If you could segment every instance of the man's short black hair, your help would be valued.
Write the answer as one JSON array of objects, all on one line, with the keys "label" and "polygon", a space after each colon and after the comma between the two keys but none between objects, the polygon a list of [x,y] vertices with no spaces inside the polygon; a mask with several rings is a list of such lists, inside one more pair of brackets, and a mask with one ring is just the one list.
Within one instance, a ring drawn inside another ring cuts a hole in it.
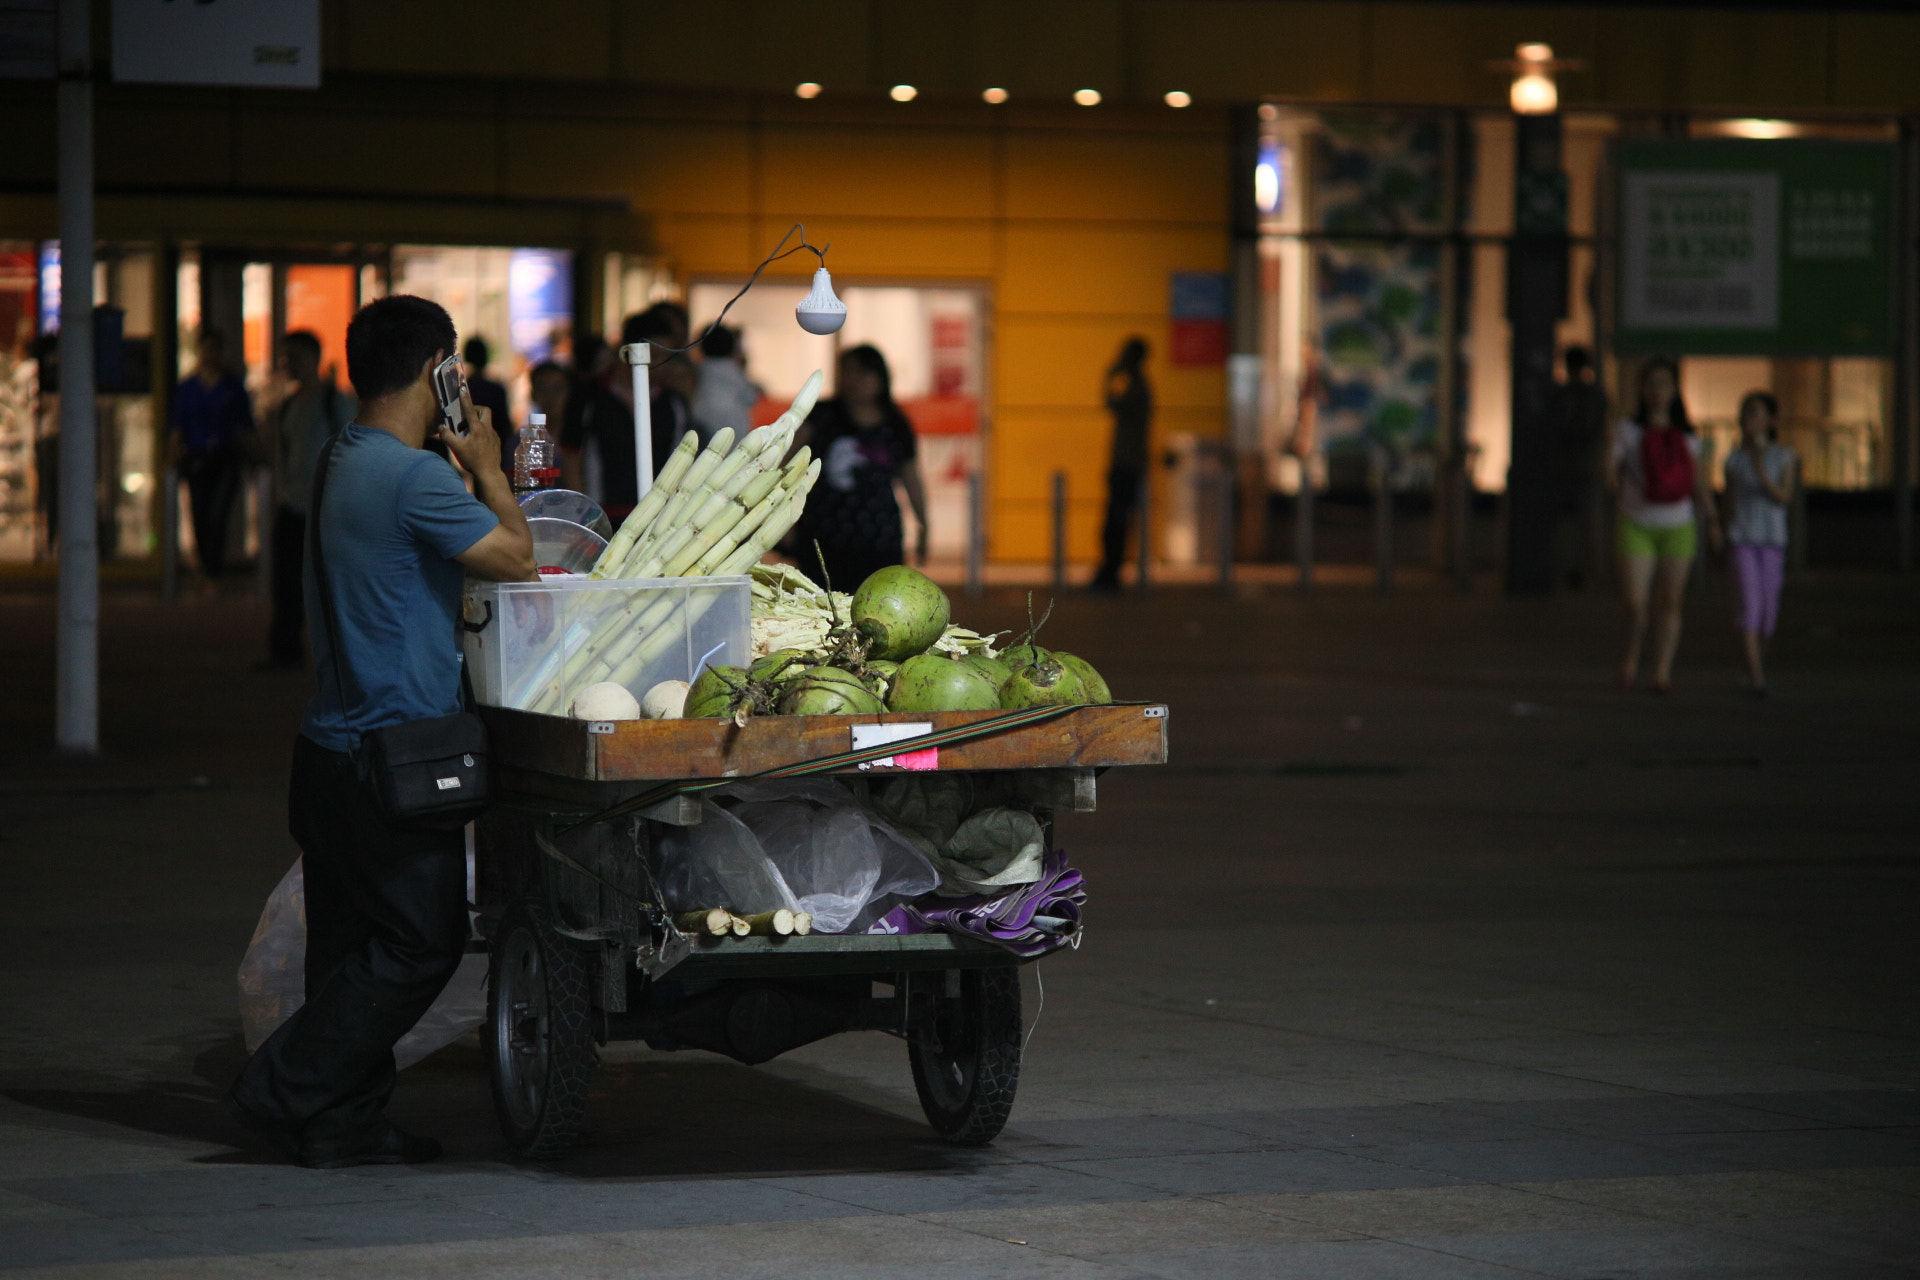
[{"label": "man's short black hair", "polygon": [[412,295],[393,295],[368,304],[355,315],[347,331],[348,376],[362,404],[404,389],[420,377],[422,367],[437,354],[451,353],[457,346],[457,334],[450,316],[439,304]]},{"label": "man's short black hair", "polygon": [[296,348],[302,349],[316,359],[320,357],[322,350],[322,345],[318,336],[308,329],[291,330],[283,337],[283,347],[290,351]]},{"label": "man's short black hair", "polygon": [[541,361],[529,370],[529,385],[548,379],[558,378],[564,381],[571,381],[571,375],[565,367],[550,359]]},{"label": "man's short black hair", "polygon": [[462,359],[476,370],[486,369],[490,362],[490,349],[483,337],[475,336],[469,338],[463,346]]},{"label": "man's short black hair", "polygon": [[663,301],[654,304],[644,311],[628,316],[622,325],[622,345],[628,345],[665,339],[670,341],[688,330],[687,310],[675,303]]},{"label": "man's short black hair", "polygon": [[709,358],[728,358],[735,355],[739,346],[739,330],[717,325],[701,342],[700,347],[703,356]]}]

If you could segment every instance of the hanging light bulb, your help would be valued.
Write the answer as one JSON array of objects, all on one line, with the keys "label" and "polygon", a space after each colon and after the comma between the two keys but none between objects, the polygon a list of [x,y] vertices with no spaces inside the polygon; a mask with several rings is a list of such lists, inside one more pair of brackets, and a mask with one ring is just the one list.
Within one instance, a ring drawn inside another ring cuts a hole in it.
[{"label": "hanging light bulb", "polygon": [[810,292],[796,308],[796,320],[807,333],[823,336],[837,332],[846,321],[847,307],[834,293],[830,273],[822,265],[815,272]]}]

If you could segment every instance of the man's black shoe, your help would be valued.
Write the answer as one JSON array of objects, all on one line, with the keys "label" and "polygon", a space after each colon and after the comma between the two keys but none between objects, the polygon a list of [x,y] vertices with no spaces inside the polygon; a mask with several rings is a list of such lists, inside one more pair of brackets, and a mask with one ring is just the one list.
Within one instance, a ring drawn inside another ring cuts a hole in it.
[{"label": "man's black shoe", "polygon": [[224,1111],[244,1128],[268,1141],[283,1155],[295,1159],[299,1157],[300,1144],[296,1127],[258,1115],[245,1106],[231,1091],[221,1097],[221,1105]]},{"label": "man's black shoe", "polygon": [[381,1133],[366,1143],[345,1143],[307,1144],[295,1156],[296,1164],[315,1169],[336,1169],[373,1164],[389,1165],[423,1163],[437,1159],[442,1153],[442,1143],[429,1137],[410,1134],[388,1123]]}]

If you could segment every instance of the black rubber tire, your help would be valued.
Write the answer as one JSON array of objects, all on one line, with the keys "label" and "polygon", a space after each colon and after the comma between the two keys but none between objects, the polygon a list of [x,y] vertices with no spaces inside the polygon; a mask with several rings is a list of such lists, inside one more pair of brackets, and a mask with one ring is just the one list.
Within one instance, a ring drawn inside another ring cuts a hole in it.
[{"label": "black rubber tire", "polygon": [[[977,1146],[989,1143],[999,1134],[1011,1113],[1017,1088],[1022,1048],[1021,996],[1018,969],[1009,966],[961,971],[959,998],[939,998],[933,1026],[918,1029],[908,1037],[909,1058],[916,1090],[929,1123],[944,1140],[954,1145]],[[937,982],[942,975],[927,975]]]},{"label": "black rubber tire", "polygon": [[485,1046],[496,1114],[509,1151],[518,1158],[541,1160],[563,1156],[575,1145],[583,1123],[590,1080],[600,1061],[592,1030],[591,967],[585,950],[556,933],[536,911],[522,904],[510,909],[498,924],[491,945]]}]

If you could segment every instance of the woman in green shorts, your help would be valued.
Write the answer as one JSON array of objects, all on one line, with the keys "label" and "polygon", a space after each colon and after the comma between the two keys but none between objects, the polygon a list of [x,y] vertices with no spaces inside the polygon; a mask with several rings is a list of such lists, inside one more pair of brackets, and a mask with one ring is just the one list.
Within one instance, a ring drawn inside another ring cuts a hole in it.
[{"label": "woman in green shorts", "polygon": [[1633,417],[1616,424],[1610,455],[1609,480],[1618,498],[1621,579],[1628,616],[1627,641],[1619,672],[1620,687],[1631,688],[1638,678],[1642,649],[1651,623],[1654,638],[1652,686],[1656,692],[1670,692],[1672,664],[1679,640],[1684,587],[1696,552],[1698,525],[1704,521],[1711,546],[1718,551],[1721,539],[1704,465],[1700,465],[1701,442],[1693,431],[1678,389],[1677,366],[1669,359],[1650,360],[1640,371],[1638,406]]}]

